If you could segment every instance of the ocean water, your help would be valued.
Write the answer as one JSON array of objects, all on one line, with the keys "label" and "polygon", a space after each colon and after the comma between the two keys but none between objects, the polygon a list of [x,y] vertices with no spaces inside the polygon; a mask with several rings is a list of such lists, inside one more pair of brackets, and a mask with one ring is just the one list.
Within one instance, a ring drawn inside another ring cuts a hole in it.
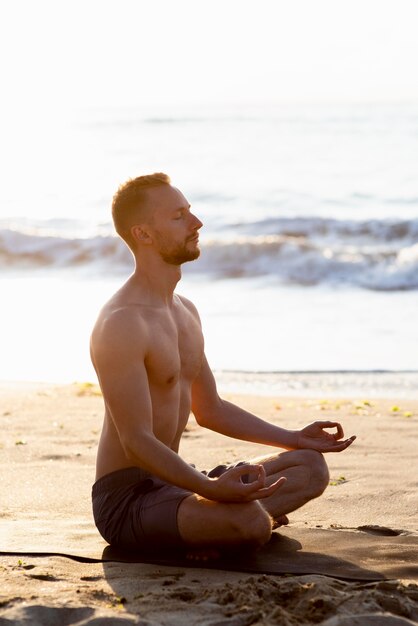
[{"label": "ocean water", "polygon": [[[78,111],[77,116],[49,124],[45,119],[26,137],[17,158],[5,158],[0,210],[0,283],[2,294],[0,380],[95,380],[88,356],[88,334],[101,305],[132,271],[132,255],[113,232],[110,216],[111,197],[119,184],[130,177],[154,171],[166,171],[190,201],[194,212],[203,220],[200,260],[186,265],[178,290],[197,304],[203,321],[208,359],[225,387],[248,385],[248,373],[270,385],[290,381],[278,373],[293,372],[292,380],[314,390],[315,373],[327,371],[338,389],[338,372],[418,371],[418,176],[418,110],[411,105],[327,105],[298,106],[124,109]],[[413,373],[402,378],[394,374],[391,386],[413,390],[418,380]],[[10,133],[9,140],[16,156],[16,138]]]}]

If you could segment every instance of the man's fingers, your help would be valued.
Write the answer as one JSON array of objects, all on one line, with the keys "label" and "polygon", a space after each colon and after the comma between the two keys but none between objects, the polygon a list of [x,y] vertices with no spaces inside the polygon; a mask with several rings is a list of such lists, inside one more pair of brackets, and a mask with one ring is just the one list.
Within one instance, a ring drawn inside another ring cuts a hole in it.
[{"label": "man's fingers", "polygon": [[250,486],[251,485],[253,489],[257,489],[265,485],[266,477],[265,469],[263,465],[259,464],[245,464],[228,469],[220,478],[225,477],[233,477],[233,479],[239,481],[245,476],[251,475],[250,482],[245,481],[241,481],[242,483]]},{"label": "man's fingers", "polygon": [[251,474],[256,475],[255,482],[260,482],[264,484],[266,477],[265,469],[263,465],[259,464],[244,464],[227,470],[236,477],[239,478],[246,475]]},{"label": "man's fingers", "polygon": [[[283,486],[286,481],[286,477],[282,477],[267,487],[263,487],[255,489],[251,494],[251,498],[252,500],[265,498],[271,495],[278,489]],[[250,483],[247,487],[252,487],[255,483]]]},{"label": "man's fingers", "polygon": [[331,435],[337,440],[342,439],[344,436],[344,432],[342,427],[340,423],[331,421],[318,421],[317,424],[321,428],[336,428],[338,432]]},{"label": "man's fingers", "polygon": [[345,450],[348,447],[353,443],[357,436],[353,436],[348,439],[335,445],[334,445],[326,450],[329,452],[337,452]]},{"label": "man's fingers", "polygon": [[[224,501],[228,501],[235,502],[237,501],[246,502],[265,498],[271,495],[286,482],[286,477],[281,477],[269,486],[265,486],[266,482],[266,478],[264,466],[260,465],[249,465],[249,464],[230,469],[215,480],[222,482],[230,493],[230,498],[226,497],[219,500]],[[244,475],[250,472],[259,474],[257,478],[251,482],[245,484],[239,479]]]},{"label": "man's fingers", "polygon": [[336,429],[337,427],[337,433],[333,436],[337,439],[341,439],[344,437],[344,433],[343,428],[341,425],[342,424],[337,423]]},{"label": "man's fingers", "polygon": [[274,493],[274,492],[285,484],[287,480],[287,478],[283,476],[278,479],[268,487],[264,488],[263,487],[263,491],[270,493]]}]

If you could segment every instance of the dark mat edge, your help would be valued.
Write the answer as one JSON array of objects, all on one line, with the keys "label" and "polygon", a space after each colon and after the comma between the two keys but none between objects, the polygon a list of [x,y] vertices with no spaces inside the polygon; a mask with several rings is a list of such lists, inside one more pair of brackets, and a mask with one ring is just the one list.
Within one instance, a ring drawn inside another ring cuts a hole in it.
[{"label": "dark mat edge", "polygon": [[267,568],[264,570],[249,566],[240,565],[235,567],[217,562],[197,562],[185,559],[171,560],[159,558],[153,558],[145,556],[134,560],[125,559],[117,556],[110,558],[100,558],[86,557],[58,552],[48,552],[26,551],[21,552],[13,551],[0,551],[0,556],[30,557],[35,558],[58,557],[65,558],[82,563],[111,563],[142,564],[173,567],[180,567],[190,569],[203,569],[240,572],[244,573],[274,576],[294,576],[317,575],[349,582],[378,582],[384,580],[396,580],[396,578],[389,578],[380,572],[373,576],[345,576],[337,574],[329,574],[311,569],[303,571],[295,569],[295,571],[274,571]]}]

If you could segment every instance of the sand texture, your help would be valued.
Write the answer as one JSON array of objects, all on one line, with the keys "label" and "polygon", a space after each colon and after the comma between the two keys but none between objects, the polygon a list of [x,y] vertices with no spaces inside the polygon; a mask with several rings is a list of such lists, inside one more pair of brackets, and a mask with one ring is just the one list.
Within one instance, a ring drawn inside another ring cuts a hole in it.
[{"label": "sand texture", "polygon": [[[4,384],[0,385],[1,523],[0,551],[22,553],[1,556],[0,624],[61,625],[114,624],[195,624],[216,626],[262,624],[349,626],[418,624],[418,579],[415,574],[418,558],[415,540],[418,536],[417,468],[418,401],[409,400],[360,398],[320,400],[227,396],[234,401],[270,420],[295,429],[315,419],[338,419],[348,435],[357,434],[358,439],[347,452],[327,456],[331,474],[330,486],[323,496],[290,516],[290,527],[279,534],[296,537],[302,545],[314,536],[334,537],[361,536],[367,553],[367,532],[379,563],[398,557],[398,564],[409,559],[409,576],[384,580],[345,580],[315,573],[270,575],[201,567],[121,562],[80,562],[57,556],[30,556],[30,552],[58,552],[100,557],[106,545],[96,531],[91,516],[90,492],[94,474],[95,451],[102,421],[102,400],[96,388],[88,385]],[[271,452],[269,448],[228,439],[201,429],[191,418],[181,449],[182,456],[202,469],[221,463]],[[325,541],[317,548],[322,556],[332,556],[332,543]],[[345,556],[342,545],[337,557]],[[403,552],[395,546],[408,546]]]}]

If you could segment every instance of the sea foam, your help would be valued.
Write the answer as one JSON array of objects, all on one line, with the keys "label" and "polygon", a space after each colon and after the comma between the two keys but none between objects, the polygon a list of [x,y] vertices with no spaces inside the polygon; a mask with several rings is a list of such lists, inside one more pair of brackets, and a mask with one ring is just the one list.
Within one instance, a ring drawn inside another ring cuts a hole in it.
[{"label": "sea foam", "polygon": [[[315,218],[278,218],[249,223],[230,224],[223,232],[212,232],[209,237],[201,236],[201,256],[198,261],[184,267],[188,273],[203,273],[212,279],[266,276],[273,277],[280,283],[305,286],[335,283],[346,284],[374,290],[410,290],[418,288],[418,220],[380,220],[356,221]],[[24,269],[48,268],[52,270],[63,268],[82,268],[97,275],[104,272],[116,275],[132,270],[133,258],[125,244],[113,234],[92,234],[81,237],[66,236],[62,232],[55,234],[45,234],[45,228],[19,230],[15,228],[3,228],[0,232],[0,266],[2,271]]]}]

